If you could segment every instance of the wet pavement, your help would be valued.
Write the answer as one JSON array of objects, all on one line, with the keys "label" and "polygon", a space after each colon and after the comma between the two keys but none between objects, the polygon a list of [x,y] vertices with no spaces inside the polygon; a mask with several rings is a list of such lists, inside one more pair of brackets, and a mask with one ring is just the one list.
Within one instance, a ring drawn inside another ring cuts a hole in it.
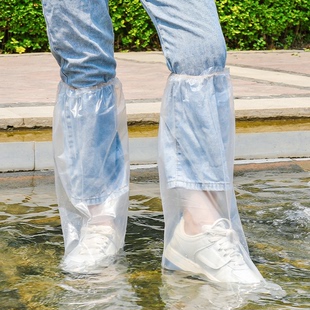
[{"label": "wet pavement", "polygon": [[253,163],[236,165],[235,188],[241,217],[253,261],[268,282],[270,287],[260,289],[201,281],[182,273],[162,271],[160,266],[163,243],[163,232],[164,226],[156,167],[136,167],[131,172],[131,185],[129,214],[125,248],[114,265],[103,270],[100,275],[78,277],[62,273],[58,266],[63,253],[62,235],[54,190],[54,178],[51,171],[1,174],[0,181],[0,267],[0,302],[2,310],[21,309],[25,310],[130,309],[162,310],[181,309],[206,309],[210,310],[251,309],[281,310],[309,309],[310,301],[310,266],[309,262],[310,242],[310,210],[309,197],[310,175],[300,162],[273,162],[266,164]]}]

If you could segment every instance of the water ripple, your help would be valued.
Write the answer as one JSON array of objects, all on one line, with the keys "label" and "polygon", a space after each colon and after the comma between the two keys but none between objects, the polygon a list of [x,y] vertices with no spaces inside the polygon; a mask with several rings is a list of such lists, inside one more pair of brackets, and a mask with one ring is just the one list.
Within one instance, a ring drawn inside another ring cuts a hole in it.
[{"label": "water ripple", "polygon": [[240,309],[248,310],[253,309],[280,310],[309,309],[310,299],[310,224],[309,173],[298,173],[263,171],[246,173],[236,178],[236,191],[241,217],[253,260],[267,281],[267,285],[260,287],[248,287],[240,285],[217,284],[199,280],[183,273],[161,271],[161,258],[163,246],[164,223],[159,192],[158,182],[140,182],[132,183],[128,224],[124,250],[119,256],[115,264],[103,270],[100,275],[93,276],[75,277],[62,273],[58,266],[63,254],[63,242],[54,189],[53,179],[50,174],[24,174],[20,181],[18,174],[8,175],[12,182],[0,184],[0,299],[1,309],[51,310],[130,309],[162,310],[197,309],[219,310]]}]

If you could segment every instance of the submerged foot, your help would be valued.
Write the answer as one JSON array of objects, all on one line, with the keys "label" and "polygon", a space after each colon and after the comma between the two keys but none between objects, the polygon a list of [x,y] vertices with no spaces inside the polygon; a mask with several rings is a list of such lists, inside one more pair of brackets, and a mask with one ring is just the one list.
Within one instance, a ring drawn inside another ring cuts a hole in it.
[{"label": "submerged foot", "polygon": [[81,238],[77,246],[67,255],[65,257],[60,267],[66,272],[75,273],[96,273],[100,272],[100,268],[108,266],[113,262],[118,251],[117,247],[115,245],[115,238],[116,234],[114,229],[110,226],[94,225],[88,225],[90,226],[83,227],[81,231]]},{"label": "submerged foot", "polygon": [[[201,274],[207,277],[211,280],[219,282],[229,282],[249,284],[258,283],[264,280],[236,237],[236,232],[230,228],[230,224],[228,220],[223,218],[219,219],[212,225],[207,225],[203,226],[202,233],[191,235],[186,234],[184,230],[184,221],[183,217],[175,229],[174,234],[170,242],[164,251],[164,258],[179,269],[199,275]],[[169,269],[175,269],[172,267],[166,267]]]}]

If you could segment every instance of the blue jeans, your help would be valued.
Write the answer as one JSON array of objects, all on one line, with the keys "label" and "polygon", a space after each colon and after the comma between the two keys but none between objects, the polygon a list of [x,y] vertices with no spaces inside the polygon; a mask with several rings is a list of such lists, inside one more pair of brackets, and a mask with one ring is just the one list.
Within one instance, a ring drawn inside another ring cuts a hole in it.
[{"label": "blue jeans", "polygon": [[[107,81],[115,77],[115,61],[113,55],[113,32],[112,25],[108,10],[108,0],[95,0],[91,1],[81,0],[43,0],[43,5],[48,31],[50,46],[53,53],[61,68],[61,79],[68,85],[77,88],[94,86]],[[163,52],[166,58],[168,68],[173,74],[202,75],[210,72],[210,67],[220,72],[225,67],[226,55],[226,47],[219,22],[215,4],[213,0],[142,0],[143,4],[155,25],[161,42]]]},{"label": "blue jeans", "polygon": [[[205,184],[204,178],[208,177],[208,183],[223,183],[223,175],[219,181],[217,176],[222,168],[222,159],[217,152],[221,139],[211,130],[225,131],[221,133],[226,139],[230,106],[225,100],[230,96],[229,82],[227,78],[228,74],[224,72],[226,57],[226,48],[219,22],[215,4],[213,0],[180,0],[176,1],[168,0],[141,0],[144,6],[153,21],[158,33],[169,70],[176,76],[171,76],[169,86],[171,94],[165,93],[171,98],[166,98],[170,127],[177,123],[182,123],[183,127],[180,132],[172,133],[175,135],[186,136],[188,132],[201,133],[199,139],[204,139],[203,145],[213,145],[209,148],[197,148],[197,144],[191,145],[192,139],[186,139],[184,146],[190,154],[191,149],[201,150],[201,154],[197,154],[194,165],[195,172],[191,173],[187,158],[182,158],[179,166],[184,168],[185,182],[195,187],[194,183]],[[103,83],[107,83],[115,78],[115,71],[116,65],[113,54],[113,32],[111,20],[108,11],[107,0],[96,0],[92,1],[78,0],[43,0],[43,4],[51,49],[60,66],[62,82],[74,88],[84,88],[97,86]],[[201,175],[203,179],[195,180],[195,176],[200,170],[201,158],[207,158],[210,166],[217,170],[207,174],[211,177]],[[105,116],[110,121],[103,120],[100,122],[110,123],[113,118],[113,113]],[[167,166],[171,166],[169,176],[175,169],[173,162],[169,165],[166,159]],[[180,103],[183,99],[183,104],[179,108],[173,104],[173,100]],[[211,96],[218,96],[217,101],[213,107]],[[192,105],[184,105],[184,94]],[[196,83],[192,78],[196,76],[202,76]],[[85,160],[89,161],[93,155],[85,155]],[[220,123],[214,125],[214,118],[218,118]],[[92,103],[85,103],[83,108],[85,109]],[[192,83],[197,84],[193,92]],[[216,104],[221,110],[219,116]],[[203,108],[202,102],[208,102]],[[189,83],[186,76],[191,76]],[[98,126],[93,131],[101,130]],[[187,119],[183,118],[186,111]],[[80,129],[74,128],[75,133]],[[110,105],[116,104],[114,100]],[[104,132],[109,135],[113,133]],[[200,86],[201,90],[197,91]]]},{"label": "blue jeans", "polygon": [[[161,114],[159,140],[159,167],[163,205],[166,218],[178,219],[170,212],[177,209],[172,190],[182,188],[187,190],[220,192],[218,200],[222,203],[223,213],[227,215],[243,240],[242,229],[234,198],[232,182],[234,122],[231,87],[229,73],[225,70],[226,56],[226,48],[218,17],[214,0],[140,0],[156,27],[168,68],[171,72],[164,95]],[[72,206],[66,205],[63,209],[74,213],[74,207],[82,214],[92,216],[87,210],[87,206],[104,204],[109,196],[124,198],[124,192],[128,190],[128,161],[125,144],[126,134],[120,134],[120,128],[126,126],[124,118],[120,119],[118,109],[124,109],[119,106],[115,88],[119,89],[115,71],[116,65],[113,53],[113,30],[107,0],[42,0],[51,50],[60,67],[62,83],[61,83],[54,117],[55,127],[54,143],[56,171],[60,178],[60,184]],[[167,224],[166,230],[170,236],[176,223]],[[110,208],[108,212],[116,217],[118,213]],[[73,216],[69,213],[62,218]],[[121,214],[125,214],[125,205]],[[59,199],[60,205],[64,199]],[[116,203],[118,211],[120,204]]]}]

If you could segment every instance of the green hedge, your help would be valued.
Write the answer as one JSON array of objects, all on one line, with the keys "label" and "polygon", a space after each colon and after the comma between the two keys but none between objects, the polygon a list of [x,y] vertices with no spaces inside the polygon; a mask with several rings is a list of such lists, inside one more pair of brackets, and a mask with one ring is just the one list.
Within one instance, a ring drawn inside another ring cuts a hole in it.
[{"label": "green hedge", "polygon": [[[216,0],[222,27],[229,48],[246,50],[253,49],[257,50],[278,48],[283,49],[309,47],[310,41],[310,0]],[[40,0],[0,0],[0,53],[17,53],[43,51],[48,51],[48,44]],[[138,0],[110,0],[110,10],[115,31],[115,47],[116,51],[127,50],[152,50],[160,48],[156,32],[149,18]]]},{"label": "green hedge", "polygon": [[129,50],[133,51],[142,50],[149,50],[160,49],[158,37],[155,29],[150,19],[139,0],[110,0],[109,4],[111,16],[114,28],[115,36],[115,48],[117,51],[124,50]]},{"label": "green hedge", "polygon": [[287,49],[294,48],[309,47],[310,39],[310,0],[217,0],[217,5],[223,31],[225,35],[228,47],[234,49],[252,49],[256,50],[267,49]]},{"label": "green hedge", "polygon": [[42,12],[42,8],[40,0],[0,0],[0,52],[5,53],[11,53],[15,52],[19,53],[35,51],[44,51],[48,50],[48,45],[45,28],[45,24]]}]

